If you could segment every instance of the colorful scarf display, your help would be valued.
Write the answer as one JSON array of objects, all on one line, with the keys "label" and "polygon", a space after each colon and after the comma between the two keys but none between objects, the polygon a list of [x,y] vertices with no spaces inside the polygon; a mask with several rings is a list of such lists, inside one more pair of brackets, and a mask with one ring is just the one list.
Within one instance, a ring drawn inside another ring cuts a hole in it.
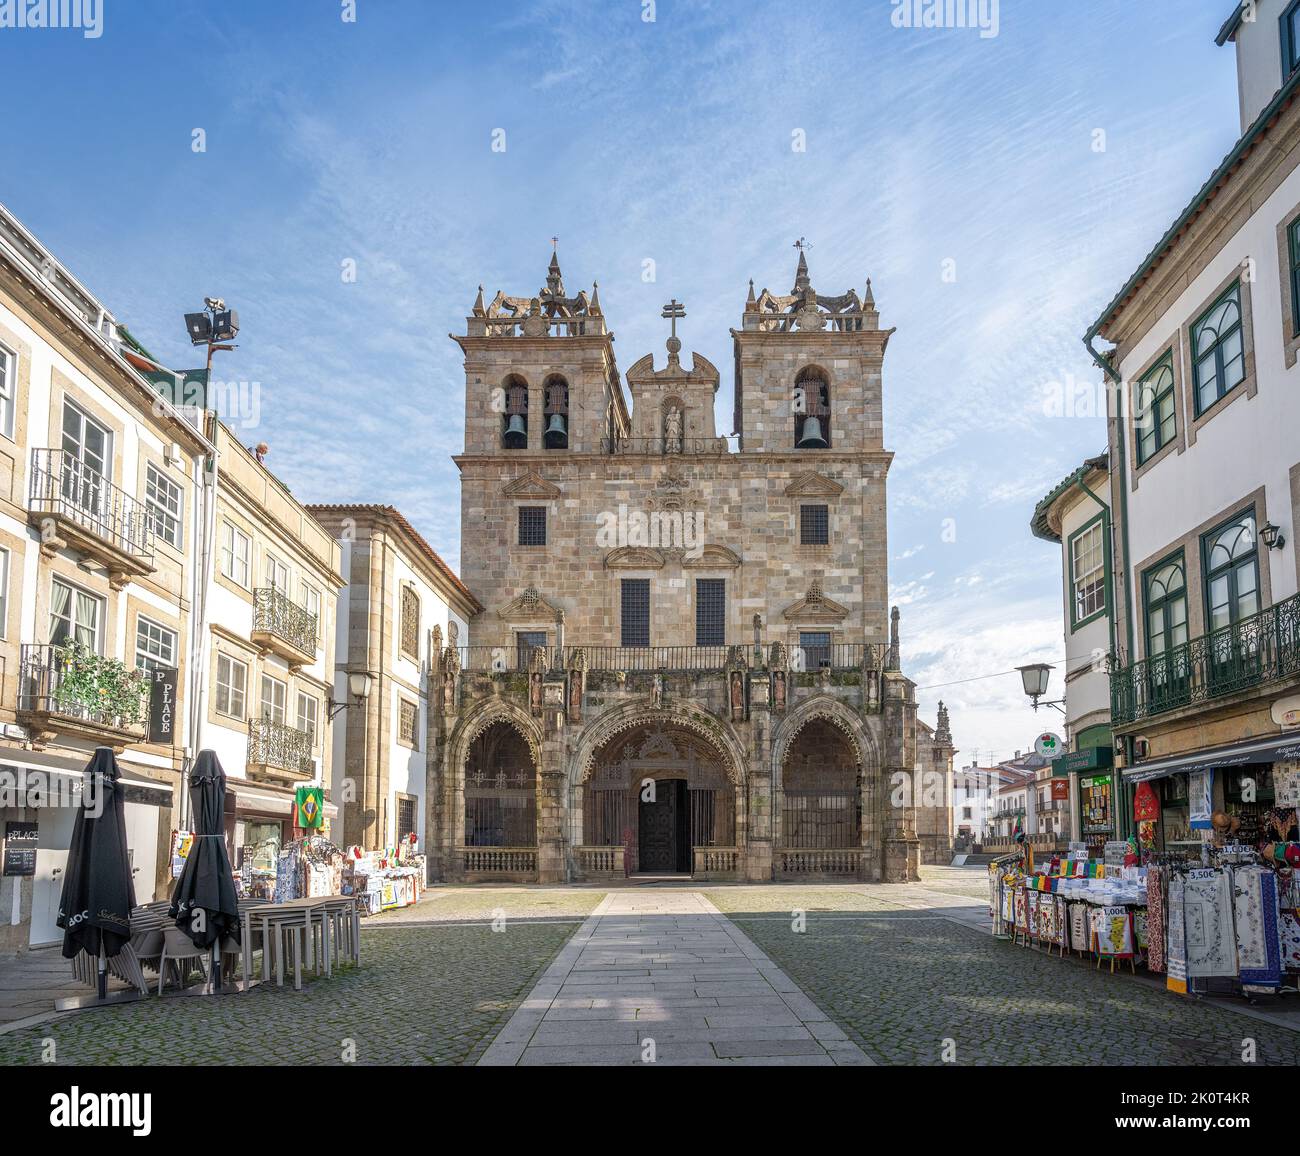
[{"label": "colorful scarf display", "polygon": [[1164,873],[1161,868],[1153,866],[1148,868],[1147,881],[1147,967],[1153,973],[1162,973],[1165,968],[1165,928]]},{"label": "colorful scarf display", "polygon": [[1243,866],[1232,871],[1232,893],[1238,963],[1243,991],[1273,993],[1280,989],[1282,968],[1279,932],[1279,913],[1276,877],[1271,869],[1255,866]]},{"label": "colorful scarf display", "polygon": [[1070,937],[1069,946],[1075,951],[1086,952],[1091,949],[1089,911],[1088,904],[1084,902],[1073,902],[1068,905]]},{"label": "colorful scarf display", "polygon": [[1189,871],[1184,881],[1183,918],[1186,947],[1187,975],[1191,977],[1223,977],[1236,976],[1238,971],[1232,909],[1232,884],[1229,872],[1210,868]]},{"label": "colorful scarf display", "polygon": [[1183,994],[1187,993],[1187,962],[1184,920],[1184,883],[1181,876],[1175,874],[1169,882],[1166,916],[1166,985],[1168,990]]}]

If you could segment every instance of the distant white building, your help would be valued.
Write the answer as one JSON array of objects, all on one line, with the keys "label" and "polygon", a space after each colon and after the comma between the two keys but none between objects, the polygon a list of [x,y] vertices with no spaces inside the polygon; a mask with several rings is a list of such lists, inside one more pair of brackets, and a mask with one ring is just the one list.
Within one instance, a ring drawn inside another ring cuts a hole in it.
[{"label": "distant white building", "polygon": [[973,764],[953,771],[952,810],[952,829],[958,842],[983,843],[989,835],[998,784],[998,769],[994,767],[982,767]]}]

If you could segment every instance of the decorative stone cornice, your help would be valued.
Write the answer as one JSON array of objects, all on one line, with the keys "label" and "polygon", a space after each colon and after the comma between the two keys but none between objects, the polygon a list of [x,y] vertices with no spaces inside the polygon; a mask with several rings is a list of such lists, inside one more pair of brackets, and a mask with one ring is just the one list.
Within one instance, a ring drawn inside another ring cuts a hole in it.
[{"label": "decorative stone cornice", "polygon": [[682,563],[683,568],[698,569],[737,568],[742,564],[741,555],[722,545],[710,544],[704,546],[698,556],[684,555]]},{"label": "decorative stone cornice", "polygon": [[847,608],[825,596],[819,580],[814,579],[805,597],[794,603],[783,611],[783,616],[787,621],[809,623],[837,623],[842,621],[850,614]]},{"label": "decorative stone cornice", "polygon": [[498,619],[509,622],[528,622],[555,621],[561,610],[539,594],[535,587],[529,586],[517,597],[497,610]]},{"label": "decorative stone cornice", "polygon": [[665,556],[659,551],[651,548],[627,546],[614,549],[604,556],[604,565],[606,569],[633,569],[637,570],[654,569],[662,569],[665,564]]},{"label": "decorative stone cornice", "polygon": [[844,487],[839,483],[815,471],[805,471],[793,479],[784,490],[785,495],[791,497],[835,497],[843,493]]},{"label": "decorative stone cornice", "polygon": [[535,469],[516,478],[502,488],[500,492],[502,496],[511,498],[556,499],[563,493],[559,487],[543,478]]}]

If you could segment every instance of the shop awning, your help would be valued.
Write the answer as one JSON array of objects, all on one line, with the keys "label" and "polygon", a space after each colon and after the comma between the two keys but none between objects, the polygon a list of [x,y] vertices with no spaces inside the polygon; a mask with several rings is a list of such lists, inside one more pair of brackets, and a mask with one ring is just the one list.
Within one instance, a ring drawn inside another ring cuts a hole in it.
[{"label": "shop awning", "polygon": [[[231,777],[227,779],[227,791],[235,795],[237,812],[246,811],[276,815],[292,815],[296,796],[292,793],[284,793],[249,784],[245,781]],[[339,815],[338,806],[327,800],[324,805],[325,818],[334,819]]]},{"label": "shop awning", "polygon": [[1292,732],[1243,740],[1236,743],[1148,761],[1123,771],[1124,779],[1131,782],[1148,781],[1176,774],[1268,762],[1300,760],[1300,733]]},{"label": "shop awning", "polygon": [[[74,796],[78,794],[84,779],[84,768],[51,766],[28,763],[0,762],[0,785],[23,797],[34,791],[56,797],[62,792],[49,780],[56,778],[66,781],[66,789]],[[132,790],[128,792],[127,801],[135,801],[164,806],[171,804],[175,789],[171,783],[146,777],[119,762],[120,773],[118,785]]]}]

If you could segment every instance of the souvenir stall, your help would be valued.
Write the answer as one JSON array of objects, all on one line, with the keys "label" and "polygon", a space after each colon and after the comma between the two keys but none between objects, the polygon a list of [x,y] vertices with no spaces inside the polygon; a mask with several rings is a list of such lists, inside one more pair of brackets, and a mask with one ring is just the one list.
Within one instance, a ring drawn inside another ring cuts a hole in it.
[{"label": "souvenir stall", "polygon": [[343,887],[344,852],[322,836],[308,835],[284,845],[278,856],[274,902],[282,903],[297,899],[323,897],[344,894]]},{"label": "souvenir stall", "polygon": [[416,853],[414,836],[409,842],[366,853],[358,845],[348,849],[343,884],[343,894],[354,894],[360,898],[360,910],[364,915],[411,906],[418,901],[422,892],[426,868],[426,856]]}]

